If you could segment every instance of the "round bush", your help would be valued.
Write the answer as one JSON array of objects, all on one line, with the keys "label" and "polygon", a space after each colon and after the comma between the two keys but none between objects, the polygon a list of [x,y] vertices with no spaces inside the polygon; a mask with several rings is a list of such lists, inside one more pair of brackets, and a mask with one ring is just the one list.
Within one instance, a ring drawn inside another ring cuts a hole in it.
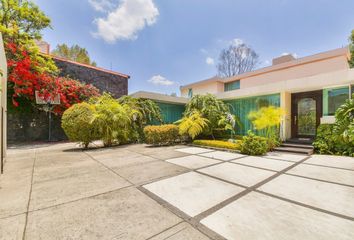
[{"label": "round bush", "polygon": [[268,143],[267,139],[263,137],[257,136],[253,133],[252,132],[248,132],[248,135],[243,137],[243,139],[240,148],[241,153],[249,155],[264,155],[268,150]]},{"label": "round bush", "polygon": [[78,103],[80,104],[75,104],[66,110],[62,116],[61,125],[63,129],[69,140],[81,142],[86,149],[90,142],[98,138],[96,129],[92,123],[92,120],[95,113],[95,107],[87,103]]}]

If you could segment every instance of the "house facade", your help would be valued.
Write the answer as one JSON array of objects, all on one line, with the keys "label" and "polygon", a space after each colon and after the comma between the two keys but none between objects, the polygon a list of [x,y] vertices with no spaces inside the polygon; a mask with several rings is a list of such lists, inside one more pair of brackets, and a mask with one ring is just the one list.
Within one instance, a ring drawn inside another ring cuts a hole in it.
[{"label": "house facade", "polygon": [[259,69],[228,78],[221,78],[215,77],[201,81],[196,82],[180,87],[182,97],[189,98],[197,94],[205,94],[209,93],[214,94],[217,98],[229,103],[234,114],[239,117],[243,125],[242,129],[238,129],[238,134],[244,134],[252,127],[248,117],[250,111],[259,109],[264,106],[272,105],[281,107],[284,111],[285,115],[281,123],[281,137],[283,140],[292,138],[303,139],[312,139],[316,134],[317,126],[322,123],[333,123],[335,110],[347,99],[350,98],[353,92],[354,78],[354,69],[350,69],[348,62],[350,55],[349,49],[345,47],[297,59],[291,55],[282,56],[274,59],[271,66]]}]

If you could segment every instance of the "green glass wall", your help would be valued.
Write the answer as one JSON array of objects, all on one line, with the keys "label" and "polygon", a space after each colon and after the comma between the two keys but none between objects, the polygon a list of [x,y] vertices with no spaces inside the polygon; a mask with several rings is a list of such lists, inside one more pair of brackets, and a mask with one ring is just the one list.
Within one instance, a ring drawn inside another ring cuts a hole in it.
[{"label": "green glass wall", "polygon": [[332,116],[334,115],[336,110],[347,100],[345,99],[349,99],[349,87],[341,87],[337,88],[323,89],[323,115],[326,116]]},{"label": "green glass wall", "polygon": [[227,100],[226,99],[225,103],[229,104],[231,109],[231,112],[239,118],[242,124],[242,128],[238,127],[236,133],[239,135],[246,135],[248,130],[252,130],[253,129],[251,121],[248,118],[248,114],[252,111],[260,109],[262,107],[271,106],[269,105],[280,107],[280,94],[271,94],[273,95],[268,95],[253,97],[239,99]]},{"label": "green glass wall", "polygon": [[161,110],[162,116],[164,123],[172,123],[182,118],[183,113],[185,109],[185,105],[176,104],[168,103],[156,102],[158,106],[159,106]]}]

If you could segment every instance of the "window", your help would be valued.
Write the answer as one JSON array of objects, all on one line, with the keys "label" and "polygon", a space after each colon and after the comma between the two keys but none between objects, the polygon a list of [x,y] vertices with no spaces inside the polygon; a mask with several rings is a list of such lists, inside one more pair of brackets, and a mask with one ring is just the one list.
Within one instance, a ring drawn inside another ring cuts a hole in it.
[{"label": "window", "polygon": [[338,108],[339,107],[345,102],[345,100],[349,98],[349,87],[339,87],[341,88],[324,89],[323,92],[323,115],[326,116],[333,116]]},{"label": "window", "polygon": [[224,91],[227,92],[225,91],[230,91],[238,89],[240,89],[240,80],[235,80],[237,81],[228,82],[224,84]]},{"label": "window", "polygon": [[193,92],[192,88],[189,88],[188,91],[188,97],[191,98],[193,97]]}]

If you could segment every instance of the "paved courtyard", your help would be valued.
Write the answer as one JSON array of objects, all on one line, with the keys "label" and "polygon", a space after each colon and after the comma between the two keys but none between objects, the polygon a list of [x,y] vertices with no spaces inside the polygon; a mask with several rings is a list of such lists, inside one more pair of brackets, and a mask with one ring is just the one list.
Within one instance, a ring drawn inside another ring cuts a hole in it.
[{"label": "paved courtyard", "polygon": [[145,145],[131,145],[112,148],[81,151],[72,143],[59,144],[16,147],[9,150],[4,174],[0,176],[0,239],[163,239],[176,240],[233,239],[237,240],[250,239],[354,239],[354,158],[318,155],[309,156],[273,153],[263,157],[253,157],[201,148],[182,146],[152,148]]}]

